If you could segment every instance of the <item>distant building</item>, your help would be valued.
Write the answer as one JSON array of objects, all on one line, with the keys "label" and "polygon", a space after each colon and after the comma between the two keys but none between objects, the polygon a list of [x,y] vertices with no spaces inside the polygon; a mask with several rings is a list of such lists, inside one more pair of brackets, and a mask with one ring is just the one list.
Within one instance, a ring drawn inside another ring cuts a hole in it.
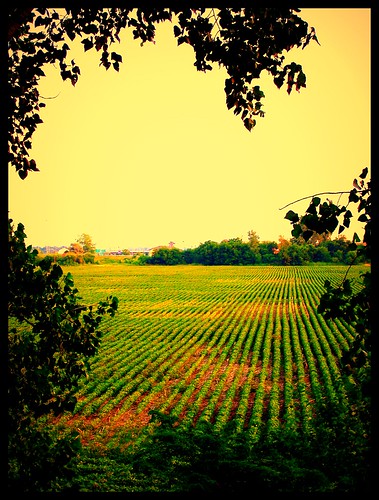
[{"label": "distant building", "polygon": [[161,245],[154,247],[150,248],[149,251],[148,255],[151,256],[152,256],[154,252],[160,249],[173,249],[175,244],[175,242],[170,241],[168,245]]},{"label": "distant building", "polygon": [[162,249],[166,248],[164,249],[170,248],[166,245],[162,245],[158,246],[150,248],[149,253],[148,255],[151,256],[153,255],[153,253],[161,249]]},{"label": "distant building", "polygon": [[[46,246],[42,247],[36,246],[34,246],[31,248],[39,250],[37,251],[44,254],[53,254],[57,253],[61,254],[66,252],[64,251],[68,251],[70,250],[66,247],[62,246]],[[60,250],[64,249],[63,250],[63,251]]]},{"label": "distant building", "polygon": [[130,255],[142,255],[140,254],[146,255],[150,255],[150,253],[151,249],[147,247],[138,247],[134,248],[128,248]]},{"label": "distant building", "polygon": [[56,252],[61,255],[67,252],[69,252],[69,249],[67,247],[63,247],[61,248]]}]

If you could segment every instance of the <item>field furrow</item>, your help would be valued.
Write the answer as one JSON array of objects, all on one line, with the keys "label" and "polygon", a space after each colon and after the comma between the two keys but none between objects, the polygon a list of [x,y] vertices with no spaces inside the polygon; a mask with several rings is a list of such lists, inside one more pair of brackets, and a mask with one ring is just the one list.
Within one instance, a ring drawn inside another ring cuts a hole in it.
[{"label": "field furrow", "polygon": [[[63,417],[68,425],[76,425],[88,439],[95,434],[106,441],[119,439],[125,429],[133,433],[150,423],[150,410],[157,410],[177,418],[181,426],[192,426],[204,420],[220,429],[231,420],[235,421],[237,431],[245,428],[253,442],[263,431],[268,438],[283,429],[311,432],[313,415],[326,399],[348,405],[347,398],[341,375],[339,359],[353,341],[355,333],[351,326],[340,320],[326,320],[316,312],[326,278],[337,285],[343,278],[347,268],[340,266],[311,266],[307,267],[253,266],[156,266],[101,265],[70,268],[83,300],[92,303],[110,294],[119,297],[119,309],[115,318],[105,320],[102,326],[103,340],[97,355],[92,359],[90,376],[82,382],[77,395],[78,401],[74,414]],[[353,285],[358,289],[360,268],[352,269],[357,280]]]}]

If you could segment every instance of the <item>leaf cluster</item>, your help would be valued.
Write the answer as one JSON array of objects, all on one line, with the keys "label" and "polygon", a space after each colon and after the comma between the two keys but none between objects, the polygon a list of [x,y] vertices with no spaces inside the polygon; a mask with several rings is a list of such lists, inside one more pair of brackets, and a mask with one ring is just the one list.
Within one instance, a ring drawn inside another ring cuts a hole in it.
[{"label": "leaf cluster", "polygon": [[[294,238],[302,237],[307,242],[315,233],[322,234],[330,234],[338,228],[338,234],[341,234],[344,230],[350,226],[350,222],[353,216],[352,212],[348,209],[349,203],[358,203],[357,210],[360,214],[357,221],[365,223],[365,228],[363,242],[366,247],[366,255],[370,258],[372,224],[371,221],[372,200],[371,195],[371,181],[364,182],[368,173],[368,169],[366,166],[359,175],[360,183],[355,178],[353,182],[354,187],[349,193],[347,205],[338,205],[329,200],[322,202],[320,196],[313,196],[311,202],[303,216],[299,216],[295,211],[289,209],[284,218],[290,221],[293,227],[291,233]],[[355,232],[350,250],[357,250],[356,242],[361,242],[359,237]],[[340,194],[345,193],[341,191]]]},{"label": "leaf cluster", "polygon": [[152,423],[135,445],[126,448],[108,448],[106,456],[89,449],[78,465],[74,482],[84,487],[81,491],[115,491],[176,493],[196,495],[203,493],[214,495],[226,494],[232,497],[249,497],[252,491],[258,494],[287,493],[291,494],[328,493],[362,490],[367,492],[367,467],[362,450],[357,445],[353,447],[347,438],[349,427],[339,416],[338,424],[339,435],[322,421],[318,423],[320,432],[313,438],[286,431],[279,434],[276,440],[268,440],[266,435],[252,445],[246,432],[236,432],[236,421],[231,421],[219,430],[210,422],[200,421],[193,427],[182,428],[175,418],[155,410],[151,410]]},{"label": "leaf cluster", "polygon": [[174,26],[174,32],[178,39],[178,44],[187,43],[193,46],[196,56],[195,65],[198,70],[204,71],[211,70],[214,62],[226,68],[229,77],[225,81],[226,104],[228,109],[233,109],[234,115],[240,115],[245,127],[250,131],[256,124],[255,116],[264,117],[261,100],[265,97],[264,92],[252,82],[260,77],[263,69],[272,75],[275,84],[279,89],[286,79],[288,93],[291,93],[294,84],[298,91],[305,86],[306,78],[301,66],[295,63],[283,66],[284,59],[283,50],[290,51],[294,46],[305,48],[312,39],[318,41],[313,27],[308,31],[308,25],[296,13],[299,9],[283,8],[251,8],[210,9],[205,19],[206,9],[200,9],[200,13],[189,9],[179,15],[179,26]]},{"label": "leaf cluster", "polygon": [[341,361],[346,373],[349,375],[353,374],[360,383],[364,393],[368,393],[371,377],[370,371],[371,361],[372,338],[371,325],[371,272],[366,272],[361,274],[363,282],[363,287],[358,293],[354,293],[351,279],[345,278],[339,286],[335,287],[327,280],[325,283],[326,292],[321,296],[318,308],[318,312],[329,319],[342,318],[355,328],[356,335],[348,351],[343,354]]},{"label": "leaf cluster", "polygon": [[183,264],[184,262],[181,250],[174,248],[160,248],[155,250],[152,256],[146,262],[150,264],[171,265]]},{"label": "leaf cluster", "polygon": [[[367,400],[371,383],[371,349],[372,345],[371,334],[371,303],[372,297],[371,272],[362,273],[363,287],[358,293],[354,292],[352,283],[348,276],[349,267],[343,280],[338,286],[333,286],[329,280],[325,282],[325,293],[321,296],[318,311],[327,318],[342,318],[350,324],[356,330],[356,336],[348,351],[342,356],[341,361],[346,373],[353,376],[353,385],[358,383],[360,396],[361,400],[360,404],[362,413],[367,412]],[[328,201],[321,203],[321,198],[314,196],[304,216],[300,216],[292,210],[288,211],[285,218],[289,220],[293,226],[292,234],[295,238],[301,236],[307,241],[315,233],[330,233],[338,227],[338,234],[342,233],[349,225],[353,216],[348,207],[350,203],[357,203],[358,221],[364,223],[363,245],[356,246],[360,240],[359,236],[354,232],[353,241],[348,247],[352,250],[356,250],[356,259],[362,254],[371,259],[372,233],[372,210],[371,181],[365,181],[369,169],[365,166],[358,178],[353,180],[353,189],[348,193],[348,204],[340,206]]]},{"label": "leaf cluster", "polygon": [[84,253],[95,253],[96,247],[95,243],[93,243],[91,236],[85,233],[83,233],[77,238],[76,242],[81,246]]},{"label": "leaf cluster", "polygon": [[9,434],[8,447],[9,466],[8,471],[8,491],[15,493],[29,493],[59,491],[55,488],[62,482],[68,484],[74,473],[68,466],[71,460],[81,452],[82,448],[78,432],[49,425],[45,422],[32,420],[27,427],[23,427],[17,433]]},{"label": "leaf cluster", "polygon": [[11,432],[28,423],[31,417],[37,417],[47,413],[51,410],[58,414],[65,410],[72,410],[76,402],[75,394],[80,378],[87,374],[89,366],[89,358],[97,352],[101,337],[100,324],[104,315],[114,316],[118,306],[118,298],[110,296],[94,305],[82,305],[71,274],[64,275],[61,267],[48,259],[37,261],[37,251],[25,246],[24,226],[19,223],[16,230],[9,219],[8,260],[8,316],[10,320],[9,341],[8,397]]},{"label": "leaf cluster", "polygon": [[295,47],[306,47],[312,39],[318,42],[314,28],[309,29],[308,24],[297,15],[300,9],[286,8],[263,8],[259,7],[210,9],[168,8],[88,8],[70,7],[58,11],[45,8],[29,9],[15,8],[9,10],[8,25],[8,106],[9,126],[8,149],[9,161],[23,180],[32,171],[38,171],[35,160],[30,158],[31,137],[42,120],[38,111],[46,105],[38,89],[38,81],[44,76],[43,65],[54,64],[58,66],[62,80],[69,80],[75,87],[80,75],[80,69],[73,59],[69,59],[70,43],[80,36],[84,51],[94,49],[100,53],[100,66],[118,71],[123,57],[111,49],[112,44],[120,41],[120,31],[125,28],[131,28],[135,39],[140,39],[142,44],[154,41],[157,22],[175,21],[173,32],[178,44],[187,43],[193,47],[195,55],[195,67],[200,71],[212,70],[212,62],[225,68],[228,74],[225,84],[226,104],[236,115],[240,115],[245,127],[250,131],[256,124],[255,116],[263,117],[262,100],[264,93],[254,82],[264,69],[270,74],[279,89],[286,80],[288,94],[295,85],[296,90],[306,86],[306,78],[301,66],[295,63],[285,65],[283,52]]}]

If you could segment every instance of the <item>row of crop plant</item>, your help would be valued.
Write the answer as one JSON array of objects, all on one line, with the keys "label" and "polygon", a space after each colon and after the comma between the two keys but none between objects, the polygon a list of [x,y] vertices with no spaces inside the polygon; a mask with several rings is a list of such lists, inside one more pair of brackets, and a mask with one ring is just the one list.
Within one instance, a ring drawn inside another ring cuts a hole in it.
[{"label": "row of crop plant", "polygon": [[[104,366],[108,372],[112,369],[113,375],[108,377],[105,383],[98,384],[99,376],[85,387],[93,401],[90,405],[88,399],[84,402],[83,397],[77,407],[76,411],[88,415],[101,410],[108,410],[110,406],[119,404],[121,400],[125,399],[124,403],[120,410],[125,409],[144,392],[154,391],[156,387],[156,379],[149,380],[149,374],[146,369],[146,363],[148,362],[150,372],[158,375],[162,373],[162,367],[173,364],[175,360],[176,342],[172,342],[176,332],[170,332],[168,328],[163,332],[161,323],[150,322],[155,326],[148,325],[143,316],[139,316],[142,327],[140,330],[145,330],[137,345],[128,346],[133,341],[114,343],[111,352],[118,351]],[[182,327],[179,318],[169,320],[175,325],[175,330],[179,331]],[[216,297],[209,302],[208,309],[212,308],[212,305],[220,298]],[[163,337],[164,341],[160,338],[158,343],[156,337],[159,331],[159,337]],[[193,331],[192,322],[189,328]],[[235,305],[233,301],[231,306],[233,309]],[[132,341],[136,336],[135,331]],[[167,345],[172,346],[168,350]],[[212,330],[207,328],[208,333]],[[186,348],[188,350],[188,341]]]},{"label": "row of crop plant", "polygon": [[[241,357],[241,351],[246,353],[250,352],[246,349],[242,350],[243,345],[250,347],[251,343],[255,336],[254,330],[247,331],[243,327],[246,323],[247,314],[246,310],[251,313],[251,304],[259,304],[256,298],[260,296],[262,300],[269,300],[270,292],[267,286],[259,286],[253,289],[252,295],[244,294],[243,301],[240,306],[240,311],[235,317],[234,321],[228,328],[231,332],[228,343],[225,341],[220,347],[218,344],[217,362],[214,366],[213,373],[208,375],[206,383],[201,387],[201,398],[197,399],[190,410],[185,417],[185,421],[187,425],[191,424],[199,412],[202,407],[201,403],[204,398],[208,396],[207,400],[207,404],[200,417],[206,420],[212,420],[214,414],[217,414],[217,408],[220,404],[219,399],[224,389],[224,382],[228,377],[227,369],[234,366],[234,361]],[[218,427],[224,423],[229,417],[228,413],[221,407],[217,416],[215,425]],[[221,376],[217,377],[217,373],[223,365],[225,369]],[[213,380],[218,378],[218,383],[212,387]],[[234,380],[238,380],[238,371],[234,378]],[[261,314],[257,314],[257,320]],[[241,362],[243,371],[244,366]],[[250,372],[254,373],[254,369]]]},{"label": "row of crop plant", "polygon": [[[214,366],[213,371],[213,376],[208,377],[206,382],[202,387],[201,391],[206,396],[208,391],[210,394],[207,400],[207,405],[198,418],[209,421],[213,419],[214,414],[225,391],[228,383],[228,368],[237,364],[241,354],[242,347],[246,340],[248,333],[245,320],[251,312],[251,302],[253,299],[250,294],[244,294],[243,301],[235,314],[232,321],[228,326],[226,333],[229,339],[225,342],[223,349],[219,349],[217,356],[217,362]],[[201,407],[201,401],[197,401],[197,403],[191,411],[186,417],[187,422],[192,420]],[[212,381],[216,381],[211,391]]]},{"label": "row of crop plant", "polygon": [[[92,363],[92,373],[79,389],[76,415],[85,418],[109,416],[109,425],[114,424],[132,411],[136,417],[147,414],[150,408],[178,417],[181,426],[190,426],[204,420],[221,429],[231,419],[235,420],[237,431],[247,430],[252,441],[258,439],[262,432],[273,438],[278,431],[301,429],[303,433],[312,432],[312,416],[327,398],[347,406],[348,402],[340,372],[339,357],[348,348],[354,337],[352,327],[341,320],[327,321],[317,313],[317,304],[326,278],[338,283],[346,272],[345,268],[308,267],[194,268],[151,268],[124,268],[122,273],[117,265],[117,277],[110,276],[112,268],[107,266],[107,285],[120,301],[119,311],[114,320],[105,322],[105,333],[100,351]],[[79,287],[85,291],[86,277],[83,273]],[[104,287],[105,277],[101,277],[99,283]],[[88,280],[93,292],[94,280]],[[88,269],[73,272],[89,273]],[[101,276],[101,269],[96,271]]]}]

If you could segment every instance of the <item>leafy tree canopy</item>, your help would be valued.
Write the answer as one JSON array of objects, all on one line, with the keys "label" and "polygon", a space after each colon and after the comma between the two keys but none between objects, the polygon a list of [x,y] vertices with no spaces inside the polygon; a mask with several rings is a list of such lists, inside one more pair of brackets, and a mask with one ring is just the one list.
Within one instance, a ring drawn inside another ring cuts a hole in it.
[{"label": "leafy tree canopy", "polygon": [[85,233],[84,233],[76,240],[82,247],[84,252],[93,253],[95,253],[96,247],[96,246],[92,241],[92,240],[91,236]]},{"label": "leafy tree canopy", "polygon": [[80,243],[76,242],[70,244],[69,251],[74,253],[76,254],[80,254],[84,253],[84,251],[83,247]]},{"label": "leafy tree canopy", "polygon": [[[321,203],[320,194],[332,194],[330,193],[321,193],[311,197],[311,202],[304,215],[300,216],[291,209],[286,213],[285,218],[290,221],[293,227],[291,233],[294,238],[301,238],[307,241],[311,239],[314,234],[325,234],[329,235],[338,228],[339,236],[345,229],[349,227],[353,214],[348,208],[351,203],[357,203],[357,209],[359,214],[358,221],[364,223],[364,231],[363,242],[365,246],[359,250],[364,251],[368,257],[371,257],[372,223],[371,217],[372,213],[371,181],[365,181],[369,170],[366,166],[359,176],[360,180],[354,179],[353,184],[353,189],[349,192],[340,191],[336,194],[349,194],[348,199],[346,204],[339,205],[327,200]],[[357,249],[356,242],[360,242],[359,236],[354,232],[352,250]]]},{"label": "leafy tree canopy", "polygon": [[254,230],[249,230],[248,233],[248,239],[249,243],[252,248],[256,248],[259,244],[260,237],[258,235]]},{"label": "leafy tree canopy", "polygon": [[104,315],[114,315],[118,307],[118,298],[110,296],[94,305],[83,305],[70,273],[64,274],[61,267],[53,263],[51,257],[39,260],[37,250],[25,245],[26,234],[20,222],[15,230],[11,219],[8,226],[8,318],[9,322],[8,349],[8,487],[15,491],[28,491],[48,485],[55,477],[60,475],[72,456],[78,452],[79,442],[76,435],[54,437],[48,427],[38,425],[39,418],[51,412],[59,414],[66,410],[71,411],[75,406],[79,380],[88,373],[90,359],[97,351],[101,338],[100,324]]},{"label": "leafy tree canopy", "polygon": [[10,320],[9,347],[8,399],[10,414],[10,431],[14,431],[28,422],[29,418],[45,414],[52,410],[58,413],[75,406],[76,400],[74,395],[81,377],[86,374],[90,357],[96,353],[101,338],[100,323],[105,314],[115,315],[118,305],[118,298],[110,296],[94,305],[82,305],[70,273],[64,274],[60,266],[52,263],[51,259],[37,260],[37,250],[32,250],[31,246],[26,247],[24,227],[20,222],[15,230],[11,220],[9,224],[8,256],[8,316]]},{"label": "leafy tree canopy", "polygon": [[8,8],[8,43],[9,59],[8,82],[8,106],[9,126],[8,147],[9,161],[23,180],[32,171],[38,171],[36,161],[30,157],[31,138],[41,120],[39,112],[44,105],[38,90],[38,81],[44,76],[43,65],[56,64],[60,69],[61,78],[75,85],[80,75],[80,69],[70,57],[70,43],[80,36],[84,51],[95,49],[100,55],[100,65],[118,71],[123,57],[112,49],[119,40],[120,31],[125,28],[132,28],[134,39],[141,39],[141,44],[154,41],[156,26],[159,22],[170,21],[173,25],[173,33],[179,45],[185,43],[193,46],[195,57],[194,66],[200,71],[210,71],[214,62],[226,69],[228,76],[225,81],[226,106],[240,116],[246,129],[251,131],[256,123],[256,116],[264,117],[262,101],[264,93],[256,83],[263,71],[268,71],[278,89],[285,83],[290,94],[294,86],[297,91],[306,86],[306,78],[301,65],[294,62],[285,65],[285,53],[295,47],[305,48],[312,40],[318,41],[314,29],[298,16],[300,9],[287,7],[269,8],[258,7],[209,9],[169,8],[106,8],[100,9],[75,7],[58,10],[42,8]]},{"label": "leafy tree canopy", "polygon": [[[368,411],[368,405],[366,399],[370,393],[371,385],[371,356],[372,340],[371,336],[372,312],[371,306],[372,296],[371,271],[362,273],[363,289],[355,293],[351,281],[348,277],[349,267],[345,276],[339,286],[333,286],[328,279],[325,283],[325,293],[321,296],[318,311],[328,318],[342,318],[355,328],[357,334],[350,348],[343,356],[341,361],[347,373],[354,376],[355,380],[354,384],[358,381],[358,390],[362,391],[363,403],[363,411]],[[330,234],[338,228],[338,234],[342,233],[350,224],[353,214],[348,208],[350,204],[357,204],[358,220],[364,224],[363,245],[357,245],[361,238],[354,232],[353,241],[348,247],[349,250],[356,251],[356,255],[351,264],[362,255],[371,258],[372,246],[372,208],[371,181],[366,181],[369,168],[365,167],[359,176],[353,180],[353,189],[349,192],[337,192],[341,195],[348,194],[347,204],[335,204],[329,200],[322,202],[320,196],[327,193],[320,193],[311,197],[311,202],[304,215],[300,216],[292,210],[287,211],[285,218],[289,220],[293,226],[292,235],[296,238],[302,237],[308,242],[314,233],[325,234]]]}]

